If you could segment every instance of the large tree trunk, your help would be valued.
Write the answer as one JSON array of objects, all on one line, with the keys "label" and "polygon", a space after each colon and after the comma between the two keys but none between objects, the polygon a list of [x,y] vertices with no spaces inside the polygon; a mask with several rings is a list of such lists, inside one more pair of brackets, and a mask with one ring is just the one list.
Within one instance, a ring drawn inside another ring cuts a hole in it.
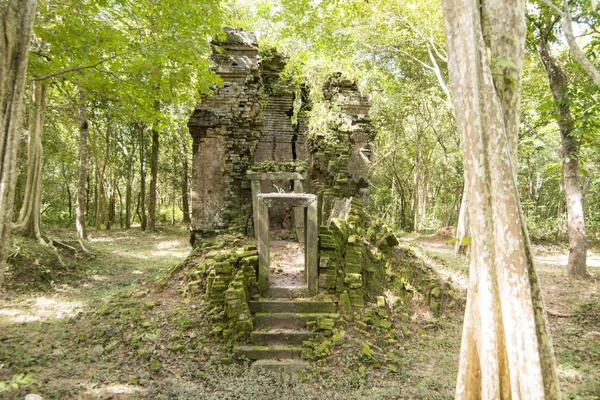
[{"label": "large tree trunk", "polygon": [[28,152],[27,163],[27,179],[23,203],[20,211],[19,218],[14,229],[24,235],[40,240],[41,238],[41,224],[40,219],[41,215],[42,169],[42,161],[43,151],[42,146],[43,124],[43,113],[46,105],[45,103],[46,89],[45,85],[35,81],[32,85],[34,96],[34,107],[31,113],[29,132]]},{"label": "large tree trunk", "polygon": [[153,127],[152,132],[151,163],[151,176],[149,192],[148,211],[148,231],[154,231],[156,227],[156,215],[157,193],[157,179],[158,167],[159,145],[159,133],[157,129]]},{"label": "large tree trunk", "polygon": [[144,127],[141,123],[138,127],[139,132],[140,146],[140,191],[139,202],[138,202],[140,210],[139,217],[140,217],[141,229],[142,231],[146,231],[147,225],[147,221],[145,199],[146,193],[145,187],[146,183],[145,181],[146,179],[144,155],[145,151],[144,140]]},{"label": "large tree trunk", "polygon": [[87,117],[87,94],[80,89],[79,96],[79,173],[77,191],[76,226],[77,234],[80,241],[87,240],[86,221],[86,183],[88,171],[88,155],[87,146],[89,129],[89,125]]},{"label": "large tree trunk", "polygon": [[569,241],[569,256],[567,268],[568,275],[574,277],[586,277],[586,270],[587,237],[585,223],[584,203],[579,174],[579,152],[577,139],[573,134],[574,124],[567,95],[568,85],[567,77],[560,65],[554,58],[550,52],[549,44],[546,39],[544,34],[538,34],[538,51],[546,73],[555,103],[561,137],[561,155],[563,171],[563,178],[566,197],[567,213],[567,222]]},{"label": "large tree trunk", "polygon": [[5,0],[0,3],[0,62],[0,288],[3,282],[3,277],[9,250],[9,239],[12,222],[16,177],[17,154],[19,139],[22,132],[24,105],[23,100],[30,39],[37,6],[37,0]]},{"label": "large tree trunk", "polygon": [[456,399],[560,399],[556,369],[543,301],[518,195],[516,177],[516,146],[518,134],[521,81],[526,31],[524,0],[492,0],[481,3],[473,0],[444,0],[443,4],[455,114],[460,134],[464,160],[465,176],[470,213],[471,252],[468,291],[456,393]]}]

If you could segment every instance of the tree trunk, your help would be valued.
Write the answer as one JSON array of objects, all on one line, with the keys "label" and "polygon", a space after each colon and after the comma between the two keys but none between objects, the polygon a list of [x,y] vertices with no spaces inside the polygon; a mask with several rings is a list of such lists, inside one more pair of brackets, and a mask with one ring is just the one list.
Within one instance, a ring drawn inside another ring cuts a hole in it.
[{"label": "tree trunk", "polygon": [[144,127],[141,123],[138,127],[139,132],[140,148],[140,193],[139,204],[140,212],[139,214],[141,226],[141,230],[146,232],[147,224],[146,210],[145,199],[145,179],[146,179],[145,175],[144,154],[145,150],[144,141]]},{"label": "tree trunk", "polygon": [[114,222],[116,214],[116,179],[113,172],[109,180],[109,188],[108,192],[109,194],[107,206],[107,210],[105,212],[105,224],[106,230],[111,230],[111,224]]},{"label": "tree trunk", "polygon": [[42,146],[43,124],[43,113],[45,109],[46,86],[38,82],[34,82],[32,85],[35,106],[31,113],[31,118],[30,120],[27,165],[27,179],[23,203],[20,211],[19,218],[14,229],[24,235],[40,240],[41,238],[41,226],[40,219],[41,215],[42,169],[42,163],[43,151]]},{"label": "tree trunk", "polygon": [[419,219],[420,211],[419,205],[420,201],[419,193],[420,167],[420,154],[421,150],[420,145],[420,135],[417,131],[416,143],[415,158],[415,163],[413,173],[413,183],[414,187],[413,206],[413,229],[415,233],[419,233],[419,227],[420,223]]},{"label": "tree trunk", "polygon": [[465,241],[469,234],[469,228],[468,230],[469,223],[468,212],[467,191],[466,182],[462,193],[462,197],[456,231],[456,241],[454,250],[455,254],[466,254],[468,246]]},{"label": "tree trunk", "polygon": [[76,227],[79,240],[87,240],[86,221],[86,183],[88,171],[88,154],[87,147],[89,128],[89,124],[87,118],[87,94],[81,90],[79,92],[79,173],[77,191]]},{"label": "tree trunk", "polygon": [[181,141],[182,163],[182,171],[181,192],[182,200],[183,222],[187,227],[191,224],[188,187],[189,177],[188,152],[185,138],[182,138]]},{"label": "tree trunk", "polygon": [[125,196],[125,228],[127,229],[131,228],[131,215],[132,195],[132,186],[131,179],[132,179],[130,175],[128,175],[127,178]]},{"label": "tree trunk", "polygon": [[443,5],[455,115],[461,138],[470,215],[471,249],[468,291],[455,399],[560,399],[556,369],[543,301],[520,203],[516,178],[516,146],[518,135],[521,82],[526,31],[524,0],[492,0],[481,3],[470,0],[444,0]]},{"label": "tree trunk", "polygon": [[0,234],[0,287],[2,286],[5,267],[9,251],[9,239],[12,222],[16,177],[17,153],[20,136],[22,132],[24,105],[23,101],[30,40],[34,19],[36,14],[37,0],[5,0],[0,5],[0,64]]},{"label": "tree trunk", "polygon": [[159,133],[157,129],[153,128],[152,131],[151,165],[151,176],[149,192],[148,211],[148,231],[154,231],[156,227],[156,215],[157,193],[157,179],[158,167],[159,145]]},{"label": "tree trunk", "polygon": [[567,213],[567,222],[569,241],[569,256],[567,268],[568,275],[574,277],[586,277],[587,236],[586,232],[583,196],[580,183],[579,170],[579,154],[577,138],[573,135],[574,123],[570,110],[570,102],[567,96],[568,84],[567,76],[550,52],[550,48],[544,34],[538,34],[538,52],[545,69],[549,84],[555,103],[561,137],[561,155],[563,171],[563,178],[566,197]]}]

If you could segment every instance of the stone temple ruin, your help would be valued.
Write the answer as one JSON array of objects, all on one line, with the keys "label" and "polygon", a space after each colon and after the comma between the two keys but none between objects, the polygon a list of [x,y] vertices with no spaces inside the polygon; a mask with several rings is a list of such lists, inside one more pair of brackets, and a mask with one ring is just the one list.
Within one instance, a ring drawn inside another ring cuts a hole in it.
[{"label": "stone temple ruin", "polygon": [[285,58],[272,49],[259,49],[253,35],[237,29],[228,29],[224,38],[213,42],[215,72],[222,78],[222,84],[196,106],[188,124],[193,141],[193,171],[192,194],[194,255],[197,264],[190,275],[188,290],[204,289],[215,336],[238,341],[233,354],[252,360],[266,360],[265,368],[284,359],[313,359],[312,346],[321,347],[332,341],[316,342],[317,338],[339,336],[338,324],[343,325],[362,312],[373,325],[386,318],[387,300],[381,295],[392,287],[398,307],[413,295],[415,287],[422,287],[422,296],[435,314],[451,289],[431,279],[427,271],[412,261],[414,254],[397,248],[398,240],[380,221],[373,220],[365,210],[369,195],[370,149],[376,133],[369,116],[370,101],[361,95],[356,84],[339,73],[331,75],[317,93],[310,93],[306,87],[297,85],[285,72]]},{"label": "stone temple ruin", "polygon": [[332,116],[323,131],[307,138],[310,105],[306,88],[295,86],[290,78],[284,75],[285,58],[271,48],[260,53],[254,35],[238,29],[227,29],[225,39],[213,41],[215,71],[223,81],[213,94],[202,99],[191,116],[188,125],[193,141],[193,179],[192,184],[193,240],[226,230],[237,229],[257,237],[261,256],[258,280],[263,293],[270,288],[268,264],[269,235],[280,230],[290,230],[304,248],[304,290],[309,294],[327,286],[326,271],[318,272],[319,254],[317,239],[320,226],[327,222],[335,198],[353,198],[364,201],[368,200],[368,182],[370,145],[376,133],[369,120],[369,100],[359,93],[357,85],[339,74],[329,77],[323,88],[323,102]]}]

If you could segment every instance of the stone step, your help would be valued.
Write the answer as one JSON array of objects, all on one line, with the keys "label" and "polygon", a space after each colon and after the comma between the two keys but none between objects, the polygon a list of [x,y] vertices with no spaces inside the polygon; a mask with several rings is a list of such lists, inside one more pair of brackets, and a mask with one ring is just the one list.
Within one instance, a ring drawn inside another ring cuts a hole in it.
[{"label": "stone step", "polygon": [[313,320],[318,320],[324,318],[330,318],[335,319],[339,318],[339,314],[327,313],[255,313],[254,326],[255,330],[264,329],[284,329],[301,330],[306,329],[306,322]]},{"label": "stone step", "polygon": [[268,300],[249,301],[250,310],[254,313],[289,313],[293,312],[300,313],[336,313],[336,304],[332,301],[316,301],[304,300],[266,299]]},{"label": "stone step", "polygon": [[266,293],[266,297],[279,299],[283,299],[285,298],[290,299],[310,297],[314,294],[310,292],[307,286],[299,287],[278,287],[270,286]]},{"label": "stone step", "polygon": [[250,334],[250,343],[254,345],[270,346],[271,345],[295,345],[302,346],[303,342],[317,335],[316,333],[303,331],[305,332],[297,331],[282,330],[280,331],[271,331],[265,332],[255,331]]},{"label": "stone step", "polygon": [[256,370],[270,371],[271,372],[292,374],[296,372],[300,371],[308,367],[309,363],[303,361],[297,360],[258,360],[251,364],[251,369]]},{"label": "stone step", "polygon": [[302,347],[274,346],[253,346],[243,345],[234,347],[234,354],[237,359],[244,357],[250,360],[262,360],[301,359],[301,355]]}]

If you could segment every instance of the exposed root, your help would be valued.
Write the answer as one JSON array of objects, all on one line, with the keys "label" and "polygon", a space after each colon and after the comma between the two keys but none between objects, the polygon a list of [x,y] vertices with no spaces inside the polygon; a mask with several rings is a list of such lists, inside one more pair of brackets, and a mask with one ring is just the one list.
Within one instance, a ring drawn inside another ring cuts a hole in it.
[{"label": "exposed root", "polygon": [[557,317],[564,318],[569,318],[574,316],[575,314],[562,313],[552,310],[548,309],[546,310],[547,314]]},{"label": "exposed root", "polygon": [[78,241],[82,250],[83,251],[87,254],[94,257],[95,259],[96,255],[95,254],[88,250],[86,248],[84,245],[82,240],[80,238],[79,241]]},{"label": "exposed root", "polygon": [[75,253],[77,252],[77,249],[65,243],[59,241],[55,239],[49,239],[49,241],[55,245],[72,251]]}]

